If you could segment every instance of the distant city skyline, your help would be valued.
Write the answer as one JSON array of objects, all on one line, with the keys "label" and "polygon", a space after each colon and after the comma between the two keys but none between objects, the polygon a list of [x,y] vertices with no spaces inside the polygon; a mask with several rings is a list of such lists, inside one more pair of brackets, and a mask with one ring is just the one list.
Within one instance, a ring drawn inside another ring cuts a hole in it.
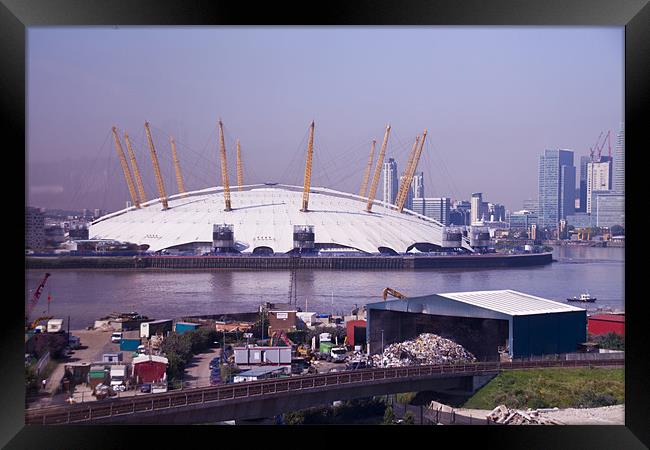
[{"label": "distant city skyline", "polygon": [[302,185],[307,129],[312,118],[316,123],[313,185],[358,193],[372,138],[378,141],[375,163],[386,123],[392,126],[385,161],[392,157],[404,169],[414,136],[428,130],[427,140],[418,168],[427,180],[427,196],[469,201],[472,192],[480,192],[512,211],[521,209],[524,200],[537,196],[538,157],[547,149],[560,148],[574,151],[576,164],[603,131],[616,136],[623,119],[624,31],[622,27],[209,27],[120,27],[74,28],[32,27],[27,30],[27,202],[32,206],[67,209],[98,208],[108,211],[123,208],[129,196],[109,134],[113,125],[131,134],[149,199],[157,196],[142,126],[147,119],[151,123],[167,191],[176,193],[167,134],[174,134],[188,190],[220,185],[216,124],[220,116],[225,124],[231,184],[235,179],[235,139],[241,139],[245,183],[274,182]]}]

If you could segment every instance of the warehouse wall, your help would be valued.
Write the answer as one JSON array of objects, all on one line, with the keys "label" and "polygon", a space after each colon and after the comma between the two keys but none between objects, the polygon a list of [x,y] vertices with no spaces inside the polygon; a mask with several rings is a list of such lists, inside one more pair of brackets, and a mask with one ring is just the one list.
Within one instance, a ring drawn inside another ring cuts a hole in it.
[{"label": "warehouse wall", "polygon": [[460,344],[482,361],[499,360],[498,347],[506,345],[509,336],[508,321],[504,320],[434,315],[369,309],[369,334],[371,353],[375,354],[381,351],[381,330],[384,329],[384,345],[411,339],[422,333],[434,333]]},{"label": "warehouse wall", "polygon": [[513,317],[513,357],[518,358],[534,355],[568,353],[576,351],[578,344],[586,341],[586,310],[573,312],[518,316]]}]

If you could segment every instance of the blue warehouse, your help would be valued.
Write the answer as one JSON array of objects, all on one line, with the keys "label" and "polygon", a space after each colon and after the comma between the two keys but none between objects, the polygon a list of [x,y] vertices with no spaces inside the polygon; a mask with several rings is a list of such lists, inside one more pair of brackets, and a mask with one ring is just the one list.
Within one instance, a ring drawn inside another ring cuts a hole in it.
[{"label": "blue warehouse", "polygon": [[585,309],[511,290],[497,290],[449,293],[445,293],[367,304],[367,339],[371,354],[381,353],[383,346],[413,338],[422,333],[433,333],[452,340],[463,346],[482,361],[498,360],[501,354],[507,354],[514,359],[538,355],[568,353],[576,351],[578,344],[585,342],[587,318]]}]

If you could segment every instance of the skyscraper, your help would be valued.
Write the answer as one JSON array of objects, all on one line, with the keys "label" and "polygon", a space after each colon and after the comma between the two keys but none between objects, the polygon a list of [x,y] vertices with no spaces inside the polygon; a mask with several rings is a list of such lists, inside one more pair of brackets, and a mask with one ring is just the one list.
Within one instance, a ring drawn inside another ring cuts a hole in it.
[{"label": "skyscraper", "polygon": [[547,150],[540,157],[539,161],[538,182],[538,196],[539,202],[538,221],[540,228],[557,229],[560,220],[575,212],[575,167],[573,163],[573,151],[567,150]]},{"label": "skyscraper", "polygon": [[424,195],[423,172],[419,172],[414,175],[411,187],[412,194],[413,198],[424,198],[425,194]]},{"label": "skyscraper", "polygon": [[614,151],[613,172],[613,183],[612,189],[614,192],[624,194],[625,192],[625,147],[624,143],[625,139],[624,124],[621,124],[621,129],[617,136],[617,143]]},{"label": "skyscraper", "polygon": [[450,214],[451,202],[450,198],[443,197],[441,198],[413,198],[413,211],[417,213],[431,218],[439,222],[444,225],[450,225]]},{"label": "skyscraper", "polygon": [[608,157],[601,157],[600,162],[589,162],[587,165],[587,189],[586,212],[592,214],[592,192],[597,191],[609,191],[612,186],[612,160]]},{"label": "skyscraper", "polygon": [[482,201],[482,193],[472,193],[471,202],[471,215],[470,224],[472,225],[482,219],[483,212],[482,209],[483,202]]},{"label": "skyscraper", "polygon": [[397,173],[397,163],[393,158],[389,158],[388,162],[383,163],[383,202],[390,204],[394,204],[396,199],[399,179]]},{"label": "skyscraper", "polygon": [[580,175],[579,198],[579,208],[576,212],[586,212],[587,196],[587,165],[590,161],[590,156],[580,156]]}]

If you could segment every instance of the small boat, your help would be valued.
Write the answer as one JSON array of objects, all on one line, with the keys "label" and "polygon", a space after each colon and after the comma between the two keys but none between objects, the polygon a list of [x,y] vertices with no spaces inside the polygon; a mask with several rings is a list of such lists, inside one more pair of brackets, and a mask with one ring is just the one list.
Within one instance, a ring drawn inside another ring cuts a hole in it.
[{"label": "small boat", "polygon": [[572,298],[567,298],[567,301],[572,302],[594,302],[597,300],[596,297],[592,297],[589,293],[582,293],[579,298],[575,296]]}]

